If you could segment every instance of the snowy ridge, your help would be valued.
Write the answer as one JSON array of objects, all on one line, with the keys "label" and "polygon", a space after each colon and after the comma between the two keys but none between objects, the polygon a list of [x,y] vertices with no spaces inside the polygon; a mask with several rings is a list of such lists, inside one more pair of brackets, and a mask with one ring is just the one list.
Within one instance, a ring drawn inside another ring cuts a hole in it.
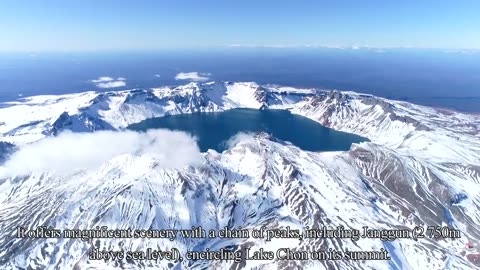
[{"label": "snowy ridge", "polygon": [[[179,169],[161,169],[153,156],[131,153],[118,156],[94,170],[79,170],[63,176],[49,171],[26,176],[0,179],[0,241],[6,248],[0,248],[0,269],[24,268],[41,269],[202,269],[360,269],[472,269],[479,266],[480,247],[480,117],[437,109],[350,92],[328,91],[257,85],[253,83],[209,82],[188,84],[182,86],[100,93],[91,92],[59,96],[41,96],[10,103],[0,109],[0,141],[10,142],[19,146],[69,130],[76,132],[104,130],[122,130],[128,125],[148,118],[172,114],[220,111],[238,107],[259,108],[282,108],[310,118],[328,127],[368,137],[372,141],[355,145],[347,152],[308,152],[263,134],[245,137],[232,148],[222,153],[211,151],[203,153],[203,164]],[[48,239],[28,240],[15,238],[16,228],[19,224],[32,229],[42,225],[63,228],[91,229],[97,226],[144,229],[153,228],[189,228],[200,225],[207,230],[228,227],[258,228],[264,226],[271,228],[319,228],[323,226],[361,229],[365,226],[377,229],[400,229],[418,226],[448,226],[462,231],[461,239],[398,239],[392,242],[363,238],[356,242],[349,239],[275,239],[270,242],[259,239],[179,239],[174,240],[104,239],[92,242],[68,239]],[[174,264],[167,261],[151,262],[109,262],[88,260],[88,248],[135,250],[177,248],[181,251],[228,248],[239,250],[247,248],[273,250],[283,247],[298,250],[388,250],[393,260],[387,261],[248,261],[237,263],[230,261],[185,261]],[[466,242],[472,242],[475,248],[465,249]],[[5,144],[5,149],[13,149],[11,144]]]},{"label": "snowy ridge", "polygon": [[20,101],[6,103],[4,108],[0,108],[0,140],[6,141],[17,144],[29,143],[63,130],[68,129],[76,132],[101,130],[122,129],[130,124],[139,122],[145,119],[167,115],[198,112],[212,112],[235,108],[260,108],[264,105],[273,108],[289,108],[306,96],[313,95],[314,90],[299,90],[288,88],[267,88],[251,83],[210,82],[212,83],[192,83],[176,87],[165,87],[146,90],[142,89],[100,93],[90,92],[57,96],[38,96],[30,97]]}]

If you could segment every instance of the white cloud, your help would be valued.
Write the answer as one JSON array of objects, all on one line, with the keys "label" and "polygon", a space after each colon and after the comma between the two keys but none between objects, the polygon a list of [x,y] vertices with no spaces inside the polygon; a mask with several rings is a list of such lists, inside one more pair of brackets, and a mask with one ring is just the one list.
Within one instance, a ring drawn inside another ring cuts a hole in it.
[{"label": "white cloud", "polygon": [[111,81],[113,82],[97,83],[96,85],[97,87],[102,88],[111,88],[122,87],[126,86],[126,85],[125,81]]},{"label": "white cloud", "polygon": [[23,146],[19,150],[12,154],[0,169],[0,174],[5,176],[26,175],[33,172],[55,171],[59,173],[67,173],[77,169],[94,169],[113,158],[123,154],[140,154],[149,155],[157,160],[161,168],[183,168],[184,166],[201,162],[202,158],[195,138],[183,132],[166,130],[152,130],[142,133],[131,131],[100,131],[92,133],[81,133],[63,132],[59,136],[46,138],[37,142]]},{"label": "white cloud", "polygon": [[116,79],[109,77],[104,76],[90,81],[93,82],[99,88],[111,88],[122,87],[126,86],[126,78],[120,77],[119,77]]},{"label": "white cloud", "polygon": [[99,77],[99,78],[95,80],[90,80],[94,83],[104,82],[113,81],[114,79],[110,77]]},{"label": "white cloud", "polygon": [[238,132],[238,133],[231,137],[226,141],[224,143],[226,149],[231,149],[241,142],[246,142],[254,140],[255,134],[252,132]]},{"label": "white cloud", "polygon": [[207,73],[191,72],[179,72],[175,77],[176,80],[185,80],[200,81],[204,81],[209,80],[209,76],[211,76],[211,73]]},{"label": "white cloud", "polygon": [[158,74],[153,75],[158,78],[160,78],[162,76]]}]

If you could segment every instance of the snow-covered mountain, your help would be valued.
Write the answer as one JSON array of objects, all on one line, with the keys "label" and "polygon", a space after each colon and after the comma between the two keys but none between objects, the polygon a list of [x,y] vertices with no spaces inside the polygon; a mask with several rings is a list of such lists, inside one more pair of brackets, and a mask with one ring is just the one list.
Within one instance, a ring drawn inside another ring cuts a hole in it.
[{"label": "snow-covered mountain", "polygon": [[[0,269],[223,269],[474,269],[480,265],[480,116],[432,108],[351,92],[300,89],[250,83],[211,82],[189,84],[181,86],[99,93],[93,92],[56,96],[38,96],[4,104],[0,109],[0,155],[7,159],[15,150],[66,131],[89,132],[104,130],[122,131],[128,125],[148,118],[174,114],[221,111],[233,108],[281,108],[309,118],[334,129],[353,133],[369,138],[370,142],[355,144],[346,152],[308,152],[264,134],[241,137],[233,147],[222,153],[211,151],[202,154],[202,162],[179,169],[162,167],[157,157],[137,152],[117,155],[96,168],[74,170],[66,174],[53,171],[36,171],[26,175],[4,175],[0,180]],[[62,228],[91,229],[97,226],[107,226],[119,229],[181,229],[201,225],[204,229],[241,228],[320,228],[324,226],[362,229],[365,225],[373,229],[396,230],[425,226],[447,226],[461,231],[461,239],[438,238],[400,239],[393,241],[365,238],[357,240],[329,238],[279,239],[238,239],[218,238],[206,239],[178,238],[173,241],[162,239],[97,239],[90,241],[63,238],[31,239],[16,238],[17,226],[33,229],[39,226]],[[88,250],[93,247],[110,250],[178,249],[183,254],[188,250],[198,250],[227,248],[233,250],[290,248],[297,251],[310,250],[364,251],[386,249],[392,260],[266,260],[228,261],[186,260],[175,263],[167,261],[116,261],[88,260]]]},{"label": "snow-covered mountain", "polygon": [[7,141],[18,144],[32,142],[67,129],[75,131],[115,130],[122,129],[130,124],[139,122],[147,118],[184,113],[221,111],[233,108],[260,108],[264,106],[272,108],[291,108],[306,96],[313,96],[316,91],[308,89],[298,89],[282,87],[278,88],[263,87],[253,83],[210,82],[205,84],[193,83],[173,88],[167,87],[146,90],[140,89],[116,92],[97,93],[91,92],[58,96],[36,96],[17,102],[12,102],[5,104],[6,108],[0,109],[0,140]]}]

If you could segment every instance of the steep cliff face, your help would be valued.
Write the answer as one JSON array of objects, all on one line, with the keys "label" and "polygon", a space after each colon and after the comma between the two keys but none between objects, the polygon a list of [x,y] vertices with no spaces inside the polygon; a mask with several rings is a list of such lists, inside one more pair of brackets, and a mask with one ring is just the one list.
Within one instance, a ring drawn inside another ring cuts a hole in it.
[{"label": "steep cliff face", "polygon": [[5,142],[0,141],[0,164],[2,164],[9,156],[15,149],[15,145],[11,143]]}]

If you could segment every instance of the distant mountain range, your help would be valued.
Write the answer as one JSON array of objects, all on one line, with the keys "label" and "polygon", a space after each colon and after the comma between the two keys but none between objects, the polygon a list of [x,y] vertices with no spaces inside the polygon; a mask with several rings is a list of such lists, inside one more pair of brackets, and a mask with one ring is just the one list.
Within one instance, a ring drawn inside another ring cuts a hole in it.
[{"label": "distant mountain range", "polygon": [[[224,111],[233,108],[284,109],[309,118],[327,127],[364,136],[371,141],[353,145],[347,152],[307,152],[263,133],[245,137],[224,153],[210,151],[201,154],[203,162],[180,169],[162,168],[154,157],[136,152],[117,156],[95,169],[74,170],[65,175],[52,171],[34,171],[27,175],[4,175],[0,180],[0,269],[293,269],[472,269],[480,265],[480,116],[433,108],[358,93],[261,85],[249,82],[195,82],[183,86],[108,92],[91,92],[54,96],[36,96],[3,104],[0,111],[0,162],[4,162],[17,149],[68,130],[73,132],[122,131],[130,124],[154,117],[187,113]],[[32,229],[41,226],[88,229],[103,225],[118,228],[188,228],[201,225],[204,229],[241,228],[320,228],[324,226],[361,229],[365,227],[388,230],[412,229],[416,226],[444,226],[461,231],[461,239],[438,238],[400,239],[391,242],[365,238],[355,242],[349,239],[327,238],[268,241],[261,239],[178,239],[174,240],[110,239],[106,238],[88,242],[74,239],[21,239],[15,237],[18,225]],[[298,250],[316,250],[361,251],[387,249],[392,260],[320,260],[228,261],[186,260],[176,263],[165,261],[88,261],[88,251],[91,247],[130,250],[153,248],[165,250],[174,247],[181,251],[227,248],[233,250],[257,249],[275,250],[282,247]]]}]

